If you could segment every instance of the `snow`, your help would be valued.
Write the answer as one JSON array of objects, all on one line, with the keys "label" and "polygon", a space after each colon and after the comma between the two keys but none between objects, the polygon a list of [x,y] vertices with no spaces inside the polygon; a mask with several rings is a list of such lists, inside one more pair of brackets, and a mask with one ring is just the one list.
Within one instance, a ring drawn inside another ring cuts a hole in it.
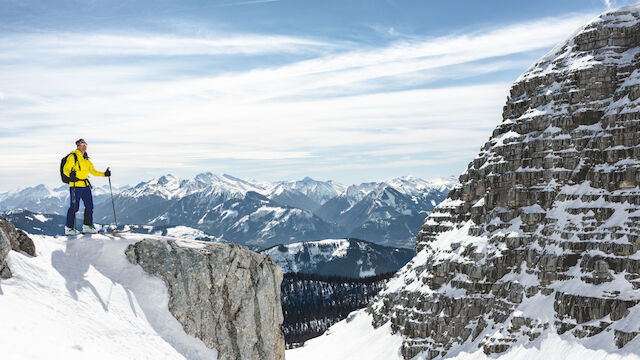
[{"label": "snow", "polygon": [[[639,4],[635,4],[619,8],[608,13],[597,17],[568,36],[566,40],[562,41],[521,75],[515,82],[527,81],[537,77],[545,76],[556,71],[563,71],[567,69],[574,71],[580,70],[591,66],[599,61],[594,60],[592,56],[576,57],[573,50],[576,46],[574,38],[579,34],[585,34],[594,31],[595,27],[606,27],[610,28],[631,26],[638,23],[638,19],[629,13],[625,13],[625,11],[637,11]],[[630,63],[638,49],[632,49],[623,54],[619,54],[609,49],[610,56],[606,56],[603,62],[608,63]],[[562,64],[559,68],[556,64]]]},{"label": "snow", "polygon": [[[632,350],[627,349],[618,353],[609,353],[608,351],[597,348],[598,340],[602,341],[605,335],[611,336],[611,332],[604,332],[594,337],[590,344],[586,345],[581,342],[575,341],[573,337],[567,334],[559,335],[554,332],[546,332],[541,337],[527,344],[519,344],[514,346],[507,351],[503,353],[490,356],[485,355],[482,349],[475,346],[468,346],[462,351],[457,352],[438,359],[473,360],[513,360],[534,359],[557,360],[584,360],[588,359],[607,360],[635,360],[640,359],[640,356]],[[417,356],[413,360],[423,360],[428,358],[421,356]],[[636,352],[638,348],[636,345]]]},{"label": "snow", "polygon": [[221,215],[222,215],[220,219],[220,220],[224,220],[228,218],[228,217],[235,218],[239,215],[238,211],[234,210],[231,210],[227,209],[229,210],[224,210]]},{"label": "snow", "polygon": [[356,360],[367,359],[401,360],[400,348],[402,344],[402,337],[398,335],[392,335],[390,322],[376,329],[371,325],[372,317],[363,310],[359,310],[350,314],[348,318],[332,326],[324,335],[307,341],[303,347],[286,351],[286,360],[323,360],[327,359]]},{"label": "snow", "polygon": [[248,191],[254,191],[263,194],[267,191],[263,186],[225,174],[220,176],[212,173],[203,173],[195,176],[195,178],[186,180],[177,178],[170,174],[141,183],[133,188],[123,191],[121,195],[136,198],[147,196],[158,196],[164,199],[180,199],[192,194],[205,191],[213,196],[221,196],[227,198],[231,198],[245,195]]},{"label": "snow", "polygon": [[[514,131],[509,131],[507,132],[499,135],[492,139],[496,141],[496,142],[493,147],[498,147],[503,146],[505,145],[505,141],[511,139],[516,139],[521,137],[522,135]],[[511,142],[513,141],[515,140],[511,140]]]},{"label": "snow", "polygon": [[50,220],[50,218],[48,218],[45,216],[41,214],[33,214],[34,218],[41,222],[45,222]]},{"label": "snow", "polygon": [[376,271],[375,268],[367,269],[369,270],[364,270],[361,268],[359,273],[359,277],[363,278],[364,277],[374,276],[376,275]]},{"label": "snow", "polygon": [[37,257],[31,257],[23,253],[10,252],[7,260],[15,277],[0,281],[0,338],[5,345],[2,350],[2,359],[217,359],[217,352],[206,347],[201,341],[186,334],[179,323],[168,311],[168,293],[162,280],[151,276],[127,261],[124,252],[126,246],[148,235],[126,234],[121,238],[102,235],[89,235],[73,238],[30,235],[36,245]]},{"label": "snow", "polygon": [[337,196],[345,191],[347,187],[342,184],[334,182],[330,180],[325,182],[321,181],[317,181],[306,176],[304,179],[297,181],[284,181],[275,183],[270,186],[271,188],[268,192],[269,196],[278,195],[286,191],[293,191],[298,192],[308,197],[317,203],[321,205],[325,203],[329,200]]},{"label": "snow", "polygon": [[167,236],[181,238],[191,237],[192,238],[198,237],[207,236],[205,233],[200,230],[184,226],[175,226],[167,229]]},{"label": "snow", "polygon": [[485,199],[483,196],[481,199],[477,200],[477,202],[471,207],[475,208],[479,208],[484,206],[485,204]]},{"label": "snow", "polygon": [[570,269],[567,273],[576,277],[572,279],[552,284],[549,287],[564,293],[573,294],[581,296],[604,298],[608,297],[611,293],[616,292],[615,299],[626,300],[638,300],[640,294],[637,289],[633,288],[630,282],[625,279],[626,272],[622,272],[612,275],[614,280],[595,285],[585,282],[580,278],[589,274],[580,271],[579,264]]},{"label": "snow", "polygon": [[386,186],[390,186],[403,193],[418,196],[435,190],[438,191],[443,191],[453,186],[457,181],[456,177],[443,178],[423,179],[411,176],[404,176],[389,180],[382,183]]},{"label": "snow", "polygon": [[632,332],[637,331],[640,323],[640,304],[628,309],[631,313],[624,318],[618,321],[613,325],[614,329],[621,331],[628,332]]},{"label": "snow", "polygon": [[521,212],[525,214],[538,213],[543,213],[545,212],[543,208],[538,204],[532,204],[534,205],[523,207],[521,208]]},{"label": "snow", "polygon": [[347,251],[350,244],[349,241],[344,240],[346,241],[341,242],[339,246],[332,252],[331,257],[331,258],[342,257],[346,256],[347,255]]}]

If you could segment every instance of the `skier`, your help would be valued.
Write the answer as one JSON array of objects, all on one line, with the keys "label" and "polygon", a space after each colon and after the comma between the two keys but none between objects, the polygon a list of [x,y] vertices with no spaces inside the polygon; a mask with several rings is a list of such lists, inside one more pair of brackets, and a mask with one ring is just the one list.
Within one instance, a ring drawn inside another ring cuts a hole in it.
[{"label": "skier", "polygon": [[79,209],[79,200],[82,199],[85,208],[84,215],[84,223],[82,229],[82,233],[96,233],[98,232],[93,223],[93,205],[91,189],[91,185],[88,179],[88,175],[91,174],[95,176],[110,177],[111,173],[108,167],[105,172],[96,171],[86,151],[87,147],[87,143],[83,138],[76,141],[77,149],[72,152],[67,156],[65,164],[63,168],[63,173],[70,178],[70,206],[67,215],[65,227],[65,235],[76,235],[80,232],[75,229],[75,217],[76,213]]}]

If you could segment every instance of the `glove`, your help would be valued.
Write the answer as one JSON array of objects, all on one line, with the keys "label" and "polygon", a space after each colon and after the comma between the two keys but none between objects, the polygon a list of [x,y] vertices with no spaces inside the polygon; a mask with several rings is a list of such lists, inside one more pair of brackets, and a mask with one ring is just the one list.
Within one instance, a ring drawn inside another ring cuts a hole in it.
[{"label": "glove", "polygon": [[111,176],[111,172],[109,168],[108,167],[104,173],[105,177],[109,177]]},{"label": "glove", "polygon": [[79,181],[79,180],[76,175],[76,171],[74,170],[73,169],[70,173],[69,178],[70,182],[75,182]]}]

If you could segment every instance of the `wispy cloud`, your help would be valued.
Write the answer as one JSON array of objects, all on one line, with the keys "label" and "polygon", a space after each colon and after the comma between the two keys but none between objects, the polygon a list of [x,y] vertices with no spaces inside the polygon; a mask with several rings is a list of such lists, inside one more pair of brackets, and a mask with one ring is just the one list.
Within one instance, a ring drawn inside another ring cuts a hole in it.
[{"label": "wispy cloud", "polygon": [[[491,77],[505,70],[520,71],[533,61],[528,53],[552,47],[594,14],[576,14],[436,38],[406,38],[377,47],[342,43],[327,39],[260,35],[172,36],[161,34],[17,34],[0,36],[0,132],[15,135],[0,138],[0,146],[11,160],[0,162],[0,172],[43,181],[40,169],[54,164],[77,136],[88,138],[98,166],[110,165],[121,174],[132,174],[124,181],[135,182],[146,174],[178,168],[211,170],[212,163],[228,172],[265,178],[275,174],[296,174],[312,171],[335,172],[341,169],[404,169],[456,161],[466,165],[465,157],[475,152],[501,118],[500,114],[511,80]],[[265,175],[256,174],[256,162],[263,168],[278,169]],[[257,54],[274,54],[268,62],[254,61]],[[215,68],[220,64],[238,63],[236,67]],[[22,149],[26,138],[30,144],[28,153]]]},{"label": "wispy cloud", "polygon": [[252,55],[270,53],[293,53],[313,50],[330,45],[313,39],[285,36],[274,36],[250,34],[240,35],[214,34],[198,37],[191,37],[159,34],[150,34],[144,33],[123,35],[119,34],[100,33],[94,34],[57,33],[55,34],[15,34],[0,36],[0,59],[33,59],[38,56],[85,57],[162,56],[215,55]]}]

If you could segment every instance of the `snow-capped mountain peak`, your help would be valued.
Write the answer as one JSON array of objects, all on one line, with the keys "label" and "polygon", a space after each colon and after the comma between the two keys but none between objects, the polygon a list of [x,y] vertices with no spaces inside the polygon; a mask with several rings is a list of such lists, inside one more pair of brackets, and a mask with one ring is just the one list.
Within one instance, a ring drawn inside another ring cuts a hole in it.
[{"label": "snow-capped mountain peak", "polygon": [[123,194],[136,198],[155,195],[167,199],[171,199],[177,195],[181,187],[181,183],[179,179],[170,174],[169,174],[156,178],[155,178],[147,182],[142,182],[130,189],[123,192]]},{"label": "snow-capped mountain peak", "polygon": [[134,188],[121,194],[124,196],[130,196],[136,198],[147,196],[157,196],[164,199],[180,199],[197,192],[203,191],[214,194],[226,194],[231,197],[243,195],[250,191],[254,191],[260,193],[264,193],[265,189],[261,186],[249,182],[226,174],[221,176],[208,172],[196,175],[193,179],[180,179],[169,174],[139,184]]},{"label": "snow-capped mountain peak", "polygon": [[422,194],[435,190],[438,191],[445,189],[451,188],[457,181],[456,177],[444,178],[424,179],[412,176],[405,176],[392,179],[384,183],[404,193],[415,195]]},{"label": "snow-capped mountain peak", "polygon": [[274,183],[274,186],[269,191],[271,194],[280,195],[288,190],[295,191],[300,193],[308,197],[319,205],[322,205],[331,199],[339,195],[346,189],[345,185],[335,182],[331,180],[327,181],[321,181],[315,180],[309,177],[306,177],[301,180],[293,181],[283,181]]},{"label": "snow-capped mountain peak", "polygon": [[362,183],[358,185],[352,185],[345,189],[343,194],[349,203],[352,205],[360,201],[366,196],[380,186],[380,183],[370,182],[366,183]]}]

